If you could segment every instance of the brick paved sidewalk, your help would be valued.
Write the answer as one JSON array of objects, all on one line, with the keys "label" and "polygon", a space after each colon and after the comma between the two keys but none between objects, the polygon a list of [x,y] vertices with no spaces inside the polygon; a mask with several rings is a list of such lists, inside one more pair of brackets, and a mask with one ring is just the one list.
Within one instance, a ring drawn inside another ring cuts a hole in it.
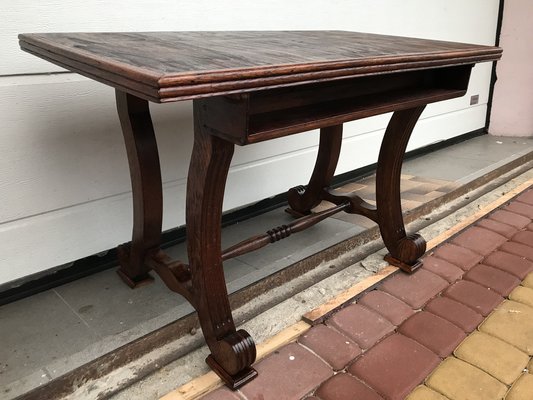
[{"label": "brick paved sidewalk", "polygon": [[386,280],[376,288],[306,332],[294,343],[288,344],[256,364],[260,376],[236,392],[221,388],[205,396],[203,400],[290,400],[294,399],[325,400],[447,400],[533,400],[533,202],[533,190],[530,189],[502,208],[494,212],[440,246],[432,254],[425,256],[423,268],[411,275],[399,273]]}]

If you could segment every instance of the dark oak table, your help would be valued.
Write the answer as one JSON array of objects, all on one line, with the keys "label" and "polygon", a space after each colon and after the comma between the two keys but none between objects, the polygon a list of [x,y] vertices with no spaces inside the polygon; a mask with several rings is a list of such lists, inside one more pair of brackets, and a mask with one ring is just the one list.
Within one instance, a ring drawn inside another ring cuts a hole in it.
[{"label": "dark oak table", "polygon": [[[19,35],[20,45],[25,51],[115,88],[118,111],[127,149],[133,191],[134,221],[132,242],[119,247],[120,275],[132,288],[150,280],[149,270],[155,270],[170,289],[184,296],[197,310],[204,336],[212,353],[206,361],[233,388],[240,386],[258,374],[251,368],[256,356],[255,344],[247,331],[235,329],[222,267],[224,261],[287,237],[341,211],[364,215],[377,223],[389,252],[386,260],[410,273],[420,265],[418,259],[425,252],[426,243],[419,234],[407,234],[404,228],[400,199],[400,175],[403,156],[411,133],[425,106],[430,103],[462,96],[466,93],[471,70],[476,62],[499,60],[502,50],[495,47],[340,31],[262,32],[59,33]],[[295,221],[246,240],[225,250],[221,249],[220,226],[225,183],[235,145],[246,145],[319,128],[321,134],[316,164],[308,185],[288,190],[288,202]],[[194,144],[187,182],[186,217],[189,265],[170,258],[160,248],[162,212],[162,187],[157,146],[147,102],[171,102],[191,99],[194,105]],[[353,194],[338,194],[329,188],[339,158],[343,122],[394,111],[385,133],[378,158],[376,177],[376,207]],[[324,199],[335,206],[320,212],[312,211]]]}]

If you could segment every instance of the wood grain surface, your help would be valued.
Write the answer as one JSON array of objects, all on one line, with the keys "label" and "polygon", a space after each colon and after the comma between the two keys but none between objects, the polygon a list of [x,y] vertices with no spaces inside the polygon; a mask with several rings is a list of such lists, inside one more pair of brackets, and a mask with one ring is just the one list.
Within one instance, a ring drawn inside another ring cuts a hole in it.
[{"label": "wood grain surface", "polygon": [[19,34],[22,49],[70,70],[149,100],[158,102],[180,100],[224,94],[239,93],[261,89],[351,77],[473,63],[499,59],[502,50],[497,47],[342,31],[252,31],[218,32],[89,33]]}]

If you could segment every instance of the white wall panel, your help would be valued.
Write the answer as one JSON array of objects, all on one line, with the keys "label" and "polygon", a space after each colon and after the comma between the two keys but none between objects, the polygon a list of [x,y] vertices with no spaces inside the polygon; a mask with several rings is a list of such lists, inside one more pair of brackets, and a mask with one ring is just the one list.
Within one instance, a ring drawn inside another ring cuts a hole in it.
[{"label": "white wall panel", "polygon": [[[340,29],[490,44],[494,41],[498,7],[498,0],[447,0],[412,0],[290,1],[273,0],[258,2],[200,0],[172,1],[168,0],[142,1],[19,0],[15,2],[0,1],[0,122],[0,205],[0,284],[109,249],[129,238],[131,227],[131,198],[126,156],[115,108],[113,89],[71,73],[54,73],[61,69],[19,50],[16,35],[22,32],[91,31],[322,29]],[[318,132],[301,134],[237,149],[233,160],[224,207],[230,210],[284,191],[293,185],[306,183],[315,160]],[[191,102],[151,106],[159,146],[165,191],[164,228],[168,229],[184,222],[185,181],[192,144]],[[412,149],[484,127],[491,69],[490,64],[475,66],[467,96],[430,106],[426,109],[410,143]],[[381,137],[390,116],[384,115],[345,124],[343,149],[337,173],[346,172],[375,162]],[[480,105],[470,107],[469,95],[480,94]]]}]

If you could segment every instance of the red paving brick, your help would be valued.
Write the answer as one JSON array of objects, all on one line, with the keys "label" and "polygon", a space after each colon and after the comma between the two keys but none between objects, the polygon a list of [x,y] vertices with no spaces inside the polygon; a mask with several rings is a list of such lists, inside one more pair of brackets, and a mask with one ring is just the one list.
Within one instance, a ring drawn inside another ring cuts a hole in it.
[{"label": "red paving brick", "polygon": [[504,210],[510,211],[524,216],[531,219],[533,218],[533,205],[528,204],[520,202],[514,201],[504,208]]},{"label": "red paving brick", "polygon": [[458,302],[447,297],[437,297],[429,302],[424,309],[447,320],[460,328],[467,333],[471,332],[483,321],[483,317],[481,315],[470,308]]},{"label": "red paving brick", "polygon": [[240,390],[248,400],[255,400],[278,399],[292,400],[300,399],[309,393],[317,387],[323,382],[333,375],[333,370],[325,363],[306,349],[294,342],[283,347],[271,355],[254,365],[254,367],[258,372],[258,377],[243,386]]},{"label": "red paving brick", "polygon": [[380,289],[390,294],[404,302],[415,309],[421,308],[422,306],[448,286],[448,282],[437,275],[424,269],[421,269],[410,275],[403,273],[399,273],[395,275],[381,284]]},{"label": "red paving brick", "polygon": [[341,373],[331,378],[322,385],[315,393],[321,400],[354,400],[358,399],[371,400],[384,400],[376,392],[360,381],[349,374]]},{"label": "red paving brick", "polygon": [[502,210],[498,210],[489,216],[487,220],[493,220],[516,227],[518,229],[522,229],[532,221],[529,218],[509,211]]},{"label": "red paving brick", "polygon": [[378,313],[387,319],[393,324],[397,326],[401,324],[406,319],[410,317],[415,311],[405,303],[387,293],[380,290],[373,290],[358,300],[358,303]]},{"label": "red paving brick", "polygon": [[338,330],[347,336],[363,349],[367,349],[372,346],[378,341],[386,335],[392,332],[396,328],[389,321],[377,313],[365,307],[358,304],[352,304],[333,315],[326,323]]},{"label": "red paving brick", "polygon": [[518,243],[514,242],[508,242],[503,244],[500,248],[501,251],[519,256],[527,259],[533,261],[533,247]]},{"label": "red paving brick", "polygon": [[348,372],[362,380],[388,400],[401,400],[422,381],[440,362],[439,357],[429,350],[415,341],[400,334],[395,334],[388,337],[364,354],[348,368]]},{"label": "red paving brick", "polygon": [[533,190],[529,190],[519,195],[516,199],[517,200],[521,202],[527,203],[533,205]]},{"label": "red paving brick", "polygon": [[529,272],[533,271],[533,262],[527,260],[522,257],[502,251],[498,251],[491,254],[484,259],[483,263],[492,267],[500,269],[520,278],[521,280],[524,279]]},{"label": "red paving brick", "polygon": [[508,239],[518,232],[517,228],[511,225],[493,220],[489,219],[484,219],[479,221],[476,225],[482,228],[490,230],[508,238]]},{"label": "red paving brick", "polygon": [[479,264],[465,274],[465,279],[479,284],[485,287],[493,290],[505,297],[520,283],[520,280],[513,275],[499,269],[481,264]]},{"label": "red paving brick", "polygon": [[533,223],[529,224],[528,224],[526,228],[527,229],[533,231]]},{"label": "red paving brick", "polygon": [[503,301],[503,297],[496,293],[476,283],[462,280],[451,285],[445,292],[445,296],[457,301],[471,308],[485,317],[499,304]]},{"label": "red paving brick", "polygon": [[452,239],[452,243],[464,247],[482,255],[487,255],[498,247],[507,240],[507,238],[492,231],[475,226],[472,226]]},{"label": "red paving brick", "polygon": [[519,232],[513,236],[512,241],[515,242],[523,244],[527,246],[533,246],[533,231],[526,230],[524,231]]},{"label": "red paving brick", "polygon": [[450,243],[446,243],[435,250],[434,256],[445,260],[459,267],[464,270],[468,270],[479,263],[482,259],[484,257],[476,253],[463,247],[455,245]]},{"label": "red paving brick", "polygon": [[466,336],[462,330],[447,320],[426,311],[421,311],[412,316],[399,327],[398,332],[416,341],[429,349],[442,358],[451,354],[456,347]]},{"label": "red paving brick", "polygon": [[322,324],[319,324],[302,335],[298,340],[299,343],[309,348],[324,360],[335,370],[341,370],[351,361],[361,354],[361,350],[359,346],[343,335],[333,329]]},{"label": "red paving brick", "polygon": [[461,278],[464,272],[462,269],[451,263],[445,260],[435,257],[431,256],[427,256],[422,259],[423,263],[423,268],[438,275],[446,280],[451,283],[452,283]]}]

